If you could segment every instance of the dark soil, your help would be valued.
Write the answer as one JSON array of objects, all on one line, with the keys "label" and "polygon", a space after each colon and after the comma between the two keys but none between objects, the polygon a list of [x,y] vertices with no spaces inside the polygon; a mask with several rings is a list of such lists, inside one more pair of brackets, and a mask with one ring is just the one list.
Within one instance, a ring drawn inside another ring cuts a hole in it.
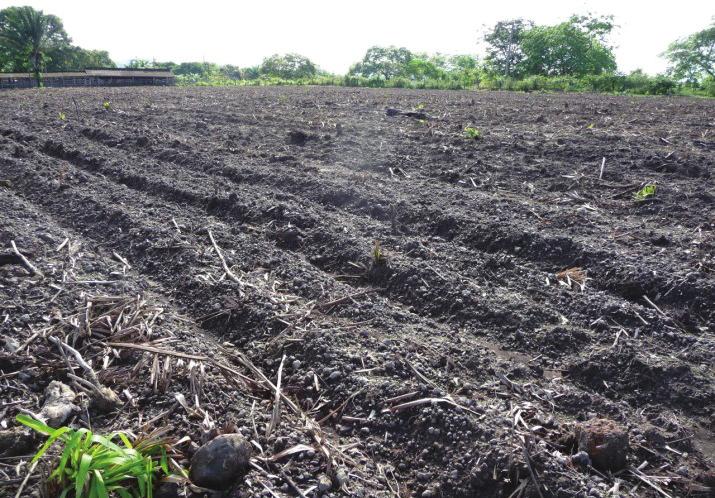
[{"label": "dark soil", "polygon": [[[43,332],[21,351],[11,352],[35,333],[67,326],[87,300],[101,296],[139,296],[164,312],[144,339],[167,349],[211,358],[195,365],[178,362],[163,383],[150,374],[165,357],[135,350],[93,346],[100,377],[118,393],[125,408],[106,414],[87,409],[70,422],[100,431],[170,428],[174,436],[192,438],[179,446],[185,466],[198,446],[220,432],[239,432],[254,442],[254,468],[226,496],[297,496],[296,488],[312,496],[606,496],[659,496],[709,495],[715,454],[715,188],[715,101],[697,99],[283,87],[226,89],[198,88],[56,89],[0,93],[0,251],[0,326],[7,346],[0,353],[0,422],[11,429],[20,410],[38,413],[44,388],[53,380],[67,380],[66,365]],[[579,423],[597,418],[609,420],[629,433],[624,455],[612,455],[621,470],[598,470],[571,456],[579,453]],[[0,495],[13,496],[27,472],[27,456],[0,459]],[[275,394],[240,357],[241,353],[274,383],[283,363],[281,391],[297,408],[283,406],[281,421],[267,437]],[[46,278],[30,275],[12,254],[11,239]],[[657,185],[655,196],[638,202],[633,195],[648,183]],[[226,274],[208,234],[213,234],[232,273]],[[30,478],[25,494],[39,492],[42,472]],[[218,362],[257,382],[232,380]],[[466,126],[480,130],[479,140],[465,137]],[[271,459],[298,444],[312,447]]]}]

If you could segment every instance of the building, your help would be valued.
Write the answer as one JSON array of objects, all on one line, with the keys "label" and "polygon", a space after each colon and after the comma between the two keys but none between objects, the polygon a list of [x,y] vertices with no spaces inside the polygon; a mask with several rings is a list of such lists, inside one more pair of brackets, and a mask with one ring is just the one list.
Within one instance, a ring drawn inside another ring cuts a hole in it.
[{"label": "building", "polygon": [[[166,69],[103,68],[90,68],[80,72],[42,73],[43,86],[48,87],[114,86],[167,86],[175,84],[175,77],[171,71]],[[0,73],[0,89],[23,88],[32,88],[37,86],[34,75],[30,73]]]}]

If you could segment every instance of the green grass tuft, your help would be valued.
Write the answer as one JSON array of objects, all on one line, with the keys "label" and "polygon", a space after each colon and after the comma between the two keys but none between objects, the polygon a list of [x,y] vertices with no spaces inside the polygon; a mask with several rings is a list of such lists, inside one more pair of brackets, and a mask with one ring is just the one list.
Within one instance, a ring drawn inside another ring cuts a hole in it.
[{"label": "green grass tuft", "polygon": [[44,435],[49,437],[33,458],[32,464],[44,456],[50,447],[57,443],[63,447],[49,480],[59,484],[60,490],[59,498],[71,496],[78,498],[107,498],[113,495],[123,498],[152,498],[155,479],[169,475],[167,451],[168,445],[164,440],[154,437],[139,440],[133,445],[125,433],[119,432],[106,436],[95,434],[89,430],[64,427],[54,429],[35,419],[21,414],[16,417],[17,421]]},{"label": "green grass tuft", "polygon": [[470,139],[477,140],[481,138],[481,134],[479,130],[473,127],[466,127],[464,130],[465,136]]},{"label": "green grass tuft", "polygon": [[645,201],[645,200],[654,196],[656,192],[656,188],[657,188],[655,184],[646,184],[644,187],[634,194],[635,201],[640,202]]}]

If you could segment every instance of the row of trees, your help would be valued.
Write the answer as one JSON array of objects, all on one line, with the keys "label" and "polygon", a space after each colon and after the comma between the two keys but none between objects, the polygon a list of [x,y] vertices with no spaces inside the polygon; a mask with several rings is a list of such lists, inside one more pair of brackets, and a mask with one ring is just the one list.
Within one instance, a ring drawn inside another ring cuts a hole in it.
[{"label": "row of trees", "polygon": [[138,68],[163,68],[168,69],[178,76],[184,76],[197,75],[202,77],[225,78],[235,80],[251,80],[263,77],[271,77],[289,80],[311,78],[323,74],[327,74],[308,58],[298,54],[290,53],[282,55],[276,54],[266,58],[260,65],[242,68],[234,65],[220,65],[208,62],[186,62],[182,63],[168,62],[161,62],[138,59],[131,60],[127,67]]},{"label": "row of trees", "polygon": [[[375,82],[402,79],[409,81],[437,81],[458,80],[468,84],[485,77],[502,77],[519,80],[531,77],[582,77],[616,74],[617,67],[613,50],[607,39],[615,27],[612,16],[587,16],[573,16],[556,25],[536,25],[531,21],[520,19],[501,21],[483,35],[488,48],[486,58],[482,61],[471,55],[444,56],[410,52],[407,48],[387,47],[371,47],[362,59],[351,67],[346,78],[363,79]],[[36,73],[39,81],[41,71],[81,70],[91,66],[115,67],[106,51],[86,50],[72,44],[59,18],[28,7],[10,7],[0,11],[0,71]],[[169,69],[184,79],[219,81],[226,80],[254,80],[262,78],[278,78],[284,80],[305,80],[318,77],[331,77],[305,56],[292,53],[267,57],[260,65],[244,68],[231,65],[222,66],[205,62],[159,62],[136,59],[130,62],[129,67],[160,67]],[[673,43],[664,54],[670,63],[670,76],[680,81],[696,82],[715,78],[715,21],[709,28]]]},{"label": "row of trees", "polygon": [[79,70],[89,67],[116,67],[106,51],[89,50],[73,45],[71,39],[66,32],[61,21],[57,16],[45,14],[30,7],[9,7],[0,11],[0,72],[29,72],[34,73],[39,83],[42,71],[58,71]]},{"label": "row of trees", "polygon": [[[582,77],[592,75],[611,75],[616,73],[617,67],[613,48],[608,41],[608,37],[615,27],[612,16],[573,16],[566,21],[553,25],[536,25],[529,20],[517,19],[499,22],[483,36],[487,46],[487,57],[481,62],[468,55],[450,57],[415,54],[404,48],[388,47],[374,47],[368,50],[363,60],[351,67],[349,74],[362,77],[391,79],[399,77],[440,79],[449,77],[450,73],[480,70],[491,74],[517,79],[533,76],[557,77],[564,76]],[[670,63],[668,75],[678,80],[693,82],[715,77],[715,22],[709,28],[671,44],[663,55]]]}]

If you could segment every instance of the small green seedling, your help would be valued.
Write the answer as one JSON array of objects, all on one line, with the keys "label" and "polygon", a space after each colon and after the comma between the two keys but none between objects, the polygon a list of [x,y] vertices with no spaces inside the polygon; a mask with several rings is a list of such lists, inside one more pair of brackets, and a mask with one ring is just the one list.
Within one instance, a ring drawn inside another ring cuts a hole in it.
[{"label": "small green seedling", "polygon": [[110,110],[111,106],[111,102],[109,100],[105,100],[103,103],[103,107],[106,111]]},{"label": "small green seedling", "polygon": [[586,128],[590,130],[594,128],[595,124],[594,126],[594,123],[590,123]]},{"label": "small green seedling", "polygon": [[425,104],[421,103],[415,107],[415,110],[419,111],[424,109],[425,108]]},{"label": "small green seedling", "polygon": [[374,245],[372,252],[373,264],[375,266],[380,266],[385,264],[387,260],[385,255],[381,247],[381,244],[379,240],[375,240]]},{"label": "small green seedling", "polygon": [[66,121],[66,114],[63,112],[59,112],[58,116],[61,121]]},{"label": "small green seedling", "polygon": [[68,427],[52,428],[40,421],[26,415],[21,414],[16,417],[17,421],[41,434],[49,437],[33,458],[32,463],[40,459],[53,444],[58,443],[63,447],[49,479],[60,486],[59,496],[63,498],[69,496],[77,498],[100,498],[112,496],[123,498],[152,498],[155,480],[170,475],[168,465],[167,442],[159,438],[150,436],[146,439],[136,441],[132,444],[126,434],[119,432],[104,437],[83,428],[76,430]]},{"label": "small green seedling", "polygon": [[657,188],[655,184],[646,184],[644,187],[634,194],[635,201],[640,202],[644,201],[654,196],[656,192],[656,188]]},{"label": "small green seedling", "polygon": [[473,127],[466,127],[464,130],[465,136],[470,139],[477,140],[481,138],[481,134],[479,130]]}]

